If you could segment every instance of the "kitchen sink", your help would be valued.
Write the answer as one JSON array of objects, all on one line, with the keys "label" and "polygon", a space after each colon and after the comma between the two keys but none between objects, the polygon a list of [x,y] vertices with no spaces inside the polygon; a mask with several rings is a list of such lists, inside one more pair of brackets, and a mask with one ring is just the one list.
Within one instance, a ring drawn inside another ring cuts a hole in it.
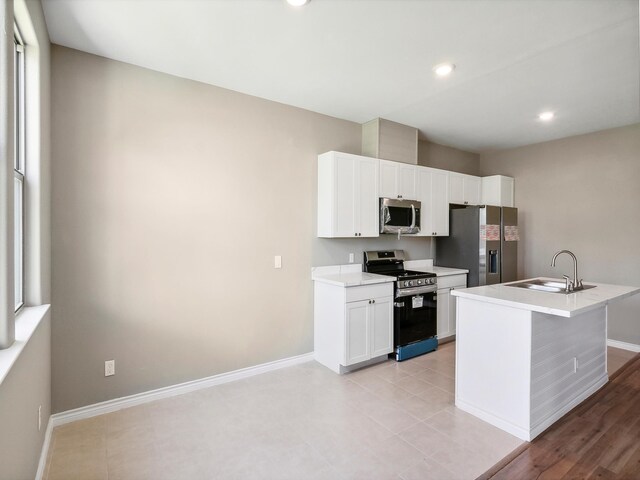
[{"label": "kitchen sink", "polygon": [[508,284],[506,285],[512,287],[524,288],[537,291],[566,294],[577,293],[586,289],[595,288],[595,285],[583,285],[580,289],[580,287],[571,291],[567,291],[566,288],[565,282],[560,280],[534,279]]}]

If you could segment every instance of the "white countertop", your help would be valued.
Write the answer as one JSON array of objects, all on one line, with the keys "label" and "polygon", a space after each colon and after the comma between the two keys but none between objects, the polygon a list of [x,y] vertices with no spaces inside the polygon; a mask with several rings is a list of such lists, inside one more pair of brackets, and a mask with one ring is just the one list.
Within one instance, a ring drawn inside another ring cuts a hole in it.
[{"label": "white countertop", "polygon": [[366,285],[385,283],[390,283],[395,281],[395,277],[375,274],[364,272],[357,272],[353,273],[343,273],[328,275],[318,275],[314,276],[313,280],[316,281],[344,287],[348,287]]},{"label": "white countertop", "polygon": [[405,261],[404,263],[405,269],[429,273],[435,273],[437,277],[445,276],[463,274],[467,274],[469,271],[466,269],[453,268],[437,266],[433,266],[433,260],[429,259],[427,260],[419,260]]},{"label": "white countertop", "polygon": [[312,268],[312,280],[320,282],[343,287],[347,287],[376,284],[385,283],[390,283],[395,281],[395,277],[362,272],[362,266],[359,264],[342,265],[315,267]]},{"label": "white countertop", "polygon": [[[571,317],[602,306],[613,301],[619,300],[640,293],[640,288],[636,287],[604,284],[589,282],[584,282],[585,285],[597,285],[594,288],[570,294],[550,293],[509,286],[505,284],[492,285],[452,290],[451,294],[458,297],[483,301],[489,303],[565,317]],[[547,279],[562,282],[565,280]]]},{"label": "white countertop", "polygon": [[[362,265],[358,264],[347,264],[343,265],[312,267],[312,280],[324,283],[345,287],[395,282],[395,277],[370,273],[366,272],[362,272]],[[429,259],[419,260],[405,261],[404,265],[407,270],[411,270],[430,273],[435,273],[438,277],[445,276],[463,274],[467,274],[468,270],[462,269],[433,266],[433,260]]]}]

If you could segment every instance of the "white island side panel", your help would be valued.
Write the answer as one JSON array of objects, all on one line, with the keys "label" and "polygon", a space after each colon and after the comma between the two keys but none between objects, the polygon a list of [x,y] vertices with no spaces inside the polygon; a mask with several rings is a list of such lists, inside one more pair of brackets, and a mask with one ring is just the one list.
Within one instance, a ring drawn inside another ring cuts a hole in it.
[{"label": "white island side panel", "polygon": [[468,298],[458,297],[457,302],[456,377],[456,406],[520,438],[528,439],[530,430],[530,404],[531,338],[531,311],[488,303]]},{"label": "white island side panel", "polygon": [[534,438],[577,405],[600,388],[608,381],[607,368],[607,348],[606,341],[607,317],[606,306],[575,317],[567,318],[538,313],[534,313],[532,319],[531,432],[531,437]]}]

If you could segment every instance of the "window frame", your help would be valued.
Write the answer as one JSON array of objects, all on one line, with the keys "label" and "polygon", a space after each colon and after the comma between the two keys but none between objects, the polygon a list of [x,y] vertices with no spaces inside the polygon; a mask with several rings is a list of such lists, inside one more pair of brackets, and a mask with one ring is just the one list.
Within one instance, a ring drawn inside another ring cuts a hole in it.
[{"label": "window frame", "polygon": [[[14,24],[14,164],[14,263],[14,282],[15,286],[14,299],[14,309],[16,313],[24,306],[25,266],[25,237],[24,233],[25,221],[25,187],[26,159],[26,78],[25,45],[17,25]],[[16,184],[20,183],[19,194]]]}]

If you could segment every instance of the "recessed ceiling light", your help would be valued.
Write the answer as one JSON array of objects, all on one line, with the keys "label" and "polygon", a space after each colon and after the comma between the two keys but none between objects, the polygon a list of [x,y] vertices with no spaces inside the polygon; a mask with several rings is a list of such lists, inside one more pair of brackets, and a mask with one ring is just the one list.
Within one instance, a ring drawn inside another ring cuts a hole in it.
[{"label": "recessed ceiling light", "polygon": [[546,112],[540,113],[538,116],[539,119],[543,121],[549,121],[553,119],[555,115],[554,112],[548,111]]},{"label": "recessed ceiling light", "polygon": [[446,63],[435,66],[433,69],[436,74],[437,75],[441,77],[447,76],[451,74],[455,68],[455,65],[451,63]]},{"label": "recessed ceiling light", "polygon": [[311,0],[287,0],[287,2],[289,5],[299,7],[297,6],[302,6],[308,3]]}]

